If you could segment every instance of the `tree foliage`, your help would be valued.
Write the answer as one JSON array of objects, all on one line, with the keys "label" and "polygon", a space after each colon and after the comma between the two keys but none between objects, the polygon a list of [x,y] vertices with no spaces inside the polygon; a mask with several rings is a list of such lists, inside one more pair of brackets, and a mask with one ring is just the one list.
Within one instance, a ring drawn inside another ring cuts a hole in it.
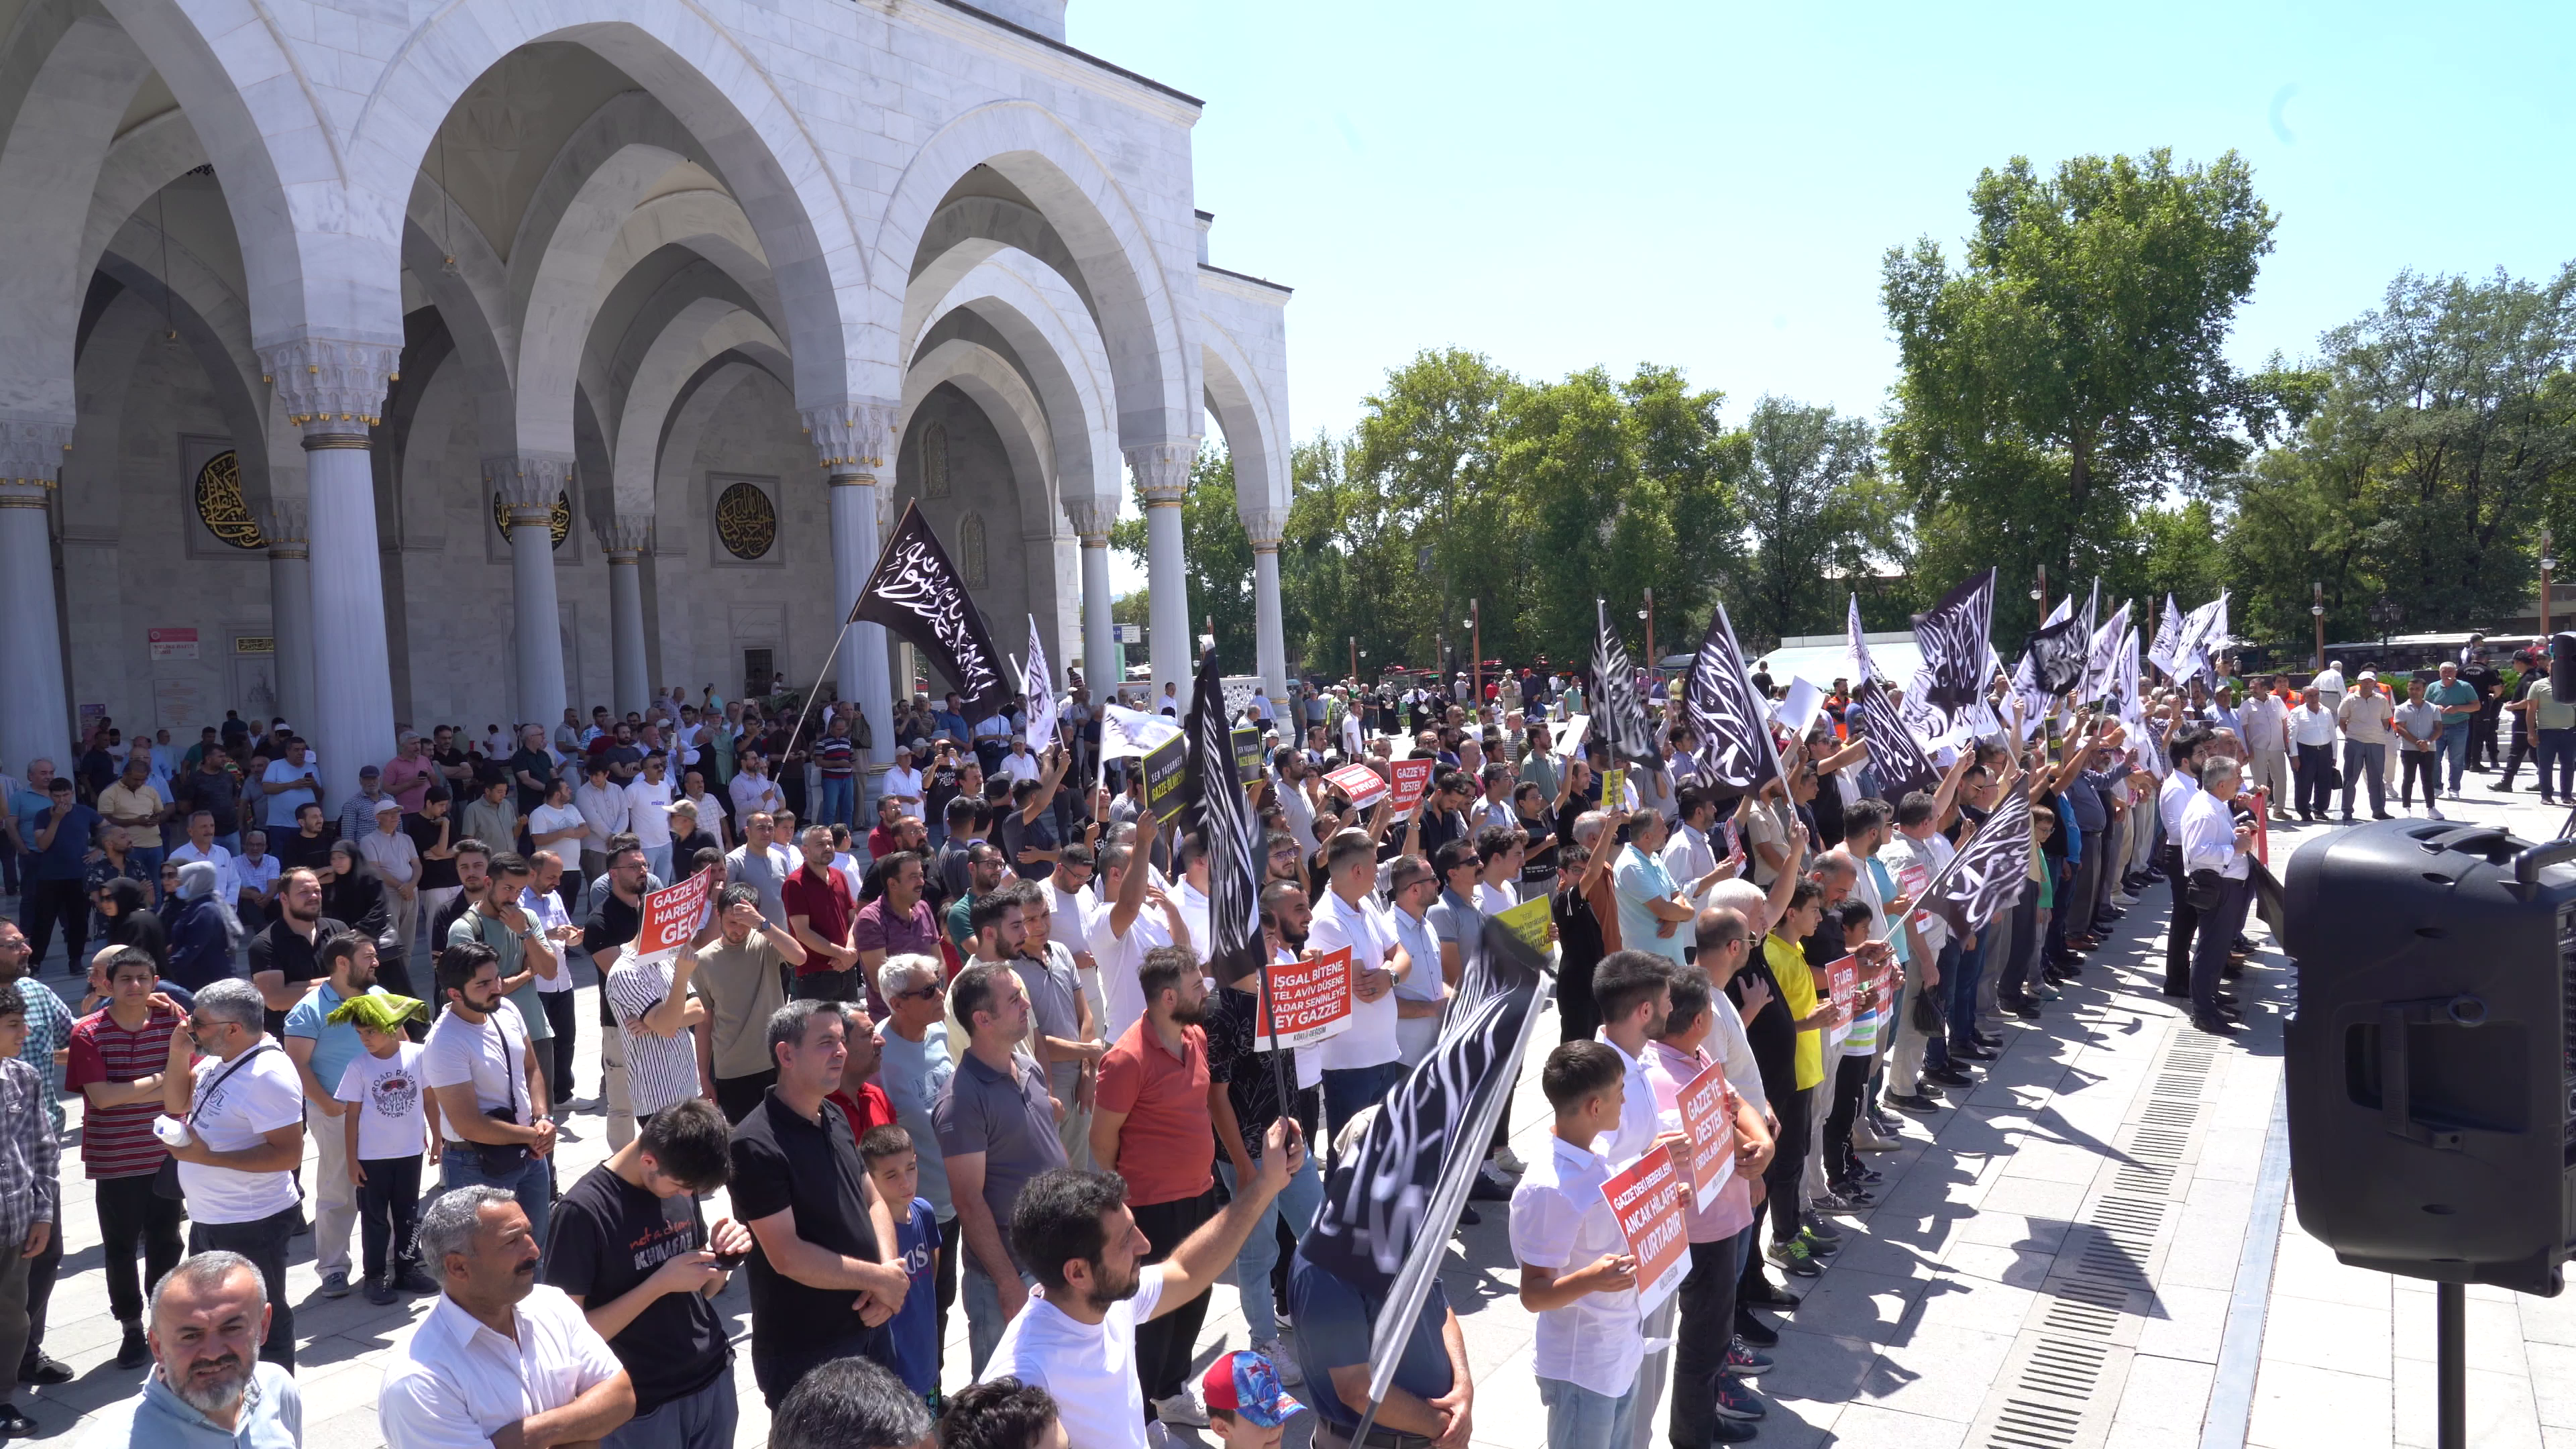
[{"label": "tree foliage", "polygon": [[[1188,591],[1188,627],[1193,642],[1213,625],[1220,666],[1230,673],[1251,673],[1257,668],[1252,553],[1249,537],[1238,516],[1231,459],[1221,448],[1203,447],[1192,465],[1190,486],[1180,510]],[[1141,512],[1113,525],[1109,543],[1141,568],[1149,567],[1148,522]],[[1145,589],[1130,595],[1142,610]],[[1195,668],[1196,643],[1190,647]]]},{"label": "tree foliage", "polygon": [[1865,591],[1879,562],[1901,558],[1907,552],[1902,501],[1877,468],[1874,431],[1865,419],[1840,416],[1832,409],[1766,396],[1754,406],[1746,427],[1741,494],[1750,547],[1741,582],[1729,597],[1731,619],[1741,639],[1829,633],[1843,627],[1848,594]]}]

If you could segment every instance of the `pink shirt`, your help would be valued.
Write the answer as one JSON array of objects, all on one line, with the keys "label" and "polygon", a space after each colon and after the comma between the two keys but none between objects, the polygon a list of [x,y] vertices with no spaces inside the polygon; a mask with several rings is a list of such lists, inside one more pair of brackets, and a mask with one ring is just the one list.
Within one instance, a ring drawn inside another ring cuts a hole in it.
[{"label": "pink shirt", "polygon": [[[1644,1067],[1655,1094],[1659,1133],[1682,1130],[1677,1102],[1681,1089],[1714,1063],[1706,1051],[1682,1052],[1660,1041],[1648,1041]],[[1694,1207],[1690,1197],[1685,1197],[1686,1236],[1691,1243],[1718,1242],[1741,1232],[1754,1221],[1749,1184],[1740,1166],[1705,1210]]]},{"label": "pink shirt", "polygon": [[421,811],[427,786],[438,777],[437,765],[426,754],[415,760],[398,756],[382,768],[381,786],[397,799],[407,813],[417,814]]}]

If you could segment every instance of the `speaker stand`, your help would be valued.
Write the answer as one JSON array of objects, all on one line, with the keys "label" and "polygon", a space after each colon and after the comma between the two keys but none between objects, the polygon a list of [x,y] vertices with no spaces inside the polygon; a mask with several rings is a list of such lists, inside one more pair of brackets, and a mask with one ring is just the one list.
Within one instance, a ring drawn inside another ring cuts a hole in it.
[{"label": "speaker stand", "polygon": [[2438,1449],[2467,1449],[2465,1399],[2465,1290],[2459,1282],[2436,1282],[2437,1336],[2436,1388]]}]

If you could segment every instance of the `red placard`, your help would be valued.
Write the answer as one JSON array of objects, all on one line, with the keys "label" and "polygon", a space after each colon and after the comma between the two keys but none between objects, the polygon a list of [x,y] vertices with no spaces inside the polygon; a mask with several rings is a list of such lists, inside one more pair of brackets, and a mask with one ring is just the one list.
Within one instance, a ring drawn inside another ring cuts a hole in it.
[{"label": "red placard", "polygon": [[1350,764],[1328,772],[1324,778],[1350,798],[1355,808],[1364,808],[1372,804],[1388,790],[1387,780],[1370,766],[1363,764]]},{"label": "red placard", "polygon": [[1829,964],[1824,971],[1832,1010],[1828,1023],[1829,1027],[1837,1028],[1849,1026],[1853,1018],[1860,977],[1857,957],[1848,955]]},{"label": "red placard", "polygon": [[1254,1050],[1272,1052],[1283,1046],[1309,1045],[1340,1034],[1352,1025],[1354,1018],[1352,951],[1347,946],[1301,962],[1271,964],[1268,971],[1272,1031],[1256,1036]]},{"label": "red placard", "polygon": [[1721,1064],[1715,1063],[1682,1087],[1675,1101],[1689,1145],[1695,1207],[1705,1211],[1732,1176],[1735,1163],[1734,1096]]},{"label": "red placard", "polygon": [[1436,761],[1427,758],[1391,761],[1393,776],[1393,810],[1399,816],[1406,815],[1423,797],[1431,781]]},{"label": "red placard", "polygon": [[693,939],[702,925],[716,873],[704,870],[649,894],[643,902],[641,928],[629,947],[626,960],[644,965],[670,958]]},{"label": "red placard", "polygon": [[1602,1192],[1617,1218],[1636,1265],[1635,1274],[1641,1314],[1651,1314],[1677,1289],[1687,1272],[1688,1259],[1682,1182],[1668,1147],[1659,1146],[1604,1182]]},{"label": "red placard", "polygon": [[1919,929],[1936,919],[1930,911],[1918,908],[1933,881],[1928,867],[1921,864],[1907,864],[1897,871],[1899,892],[1912,899],[1919,906],[1911,914],[1912,923]]}]

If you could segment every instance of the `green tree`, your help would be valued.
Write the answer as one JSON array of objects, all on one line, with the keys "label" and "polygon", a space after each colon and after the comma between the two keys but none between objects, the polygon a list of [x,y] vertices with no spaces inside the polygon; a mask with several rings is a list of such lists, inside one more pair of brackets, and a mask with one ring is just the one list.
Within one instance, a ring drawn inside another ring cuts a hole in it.
[{"label": "green tree", "polygon": [[[1252,554],[1249,539],[1237,513],[1232,460],[1222,447],[1204,445],[1193,462],[1190,486],[1181,507],[1183,544],[1188,592],[1188,626],[1193,642],[1213,624],[1220,667],[1230,673],[1250,673],[1257,667]],[[1140,567],[1150,567],[1147,521],[1141,512],[1114,525],[1109,542]],[[1196,668],[1196,642],[1190,646],[1190,668]]]},{"label": "green tree", "polygon": [[[1981,174],[1970,195],[1975,224],[1956,269],[1929,237],[1886,254],[1881,295],[1900,346],[1901,374],[1885,448],[1917,512],[1917,587],[1927,601],[1975,570],[1994,564],[2014,583],[2042,564],[2066,580],[2104,570],[2131,514],[2173,487],[2202,488],[2235,471],[2271,423],[2271,402],[2223,356],[2228,327],[2271,247],[2275,216],[2254,194],[2250,169],[2232,150],[2207,165],[2175,165],[2167,149],[2143,156],[2073,157],[2044,179],[2024,157]],[[1999,590],[1998,635],[2034,622],[2023,588]]]},{"label": "green tree", "polygon": [[1853,581],[1869,576],[1874,560],[1896,553],[1898,512],[1876,469],[1873,431],[1866,420],[1838,415],[1830,406],[1806,406],[1767,395],[1756,404],[1746,425],[1746,459],[1740,493],[1751,546],[1738,586],[1730,592],[1732,623],[1747,647],[1764,647],[1749,641],[1834,631],[1843,625]]}]

